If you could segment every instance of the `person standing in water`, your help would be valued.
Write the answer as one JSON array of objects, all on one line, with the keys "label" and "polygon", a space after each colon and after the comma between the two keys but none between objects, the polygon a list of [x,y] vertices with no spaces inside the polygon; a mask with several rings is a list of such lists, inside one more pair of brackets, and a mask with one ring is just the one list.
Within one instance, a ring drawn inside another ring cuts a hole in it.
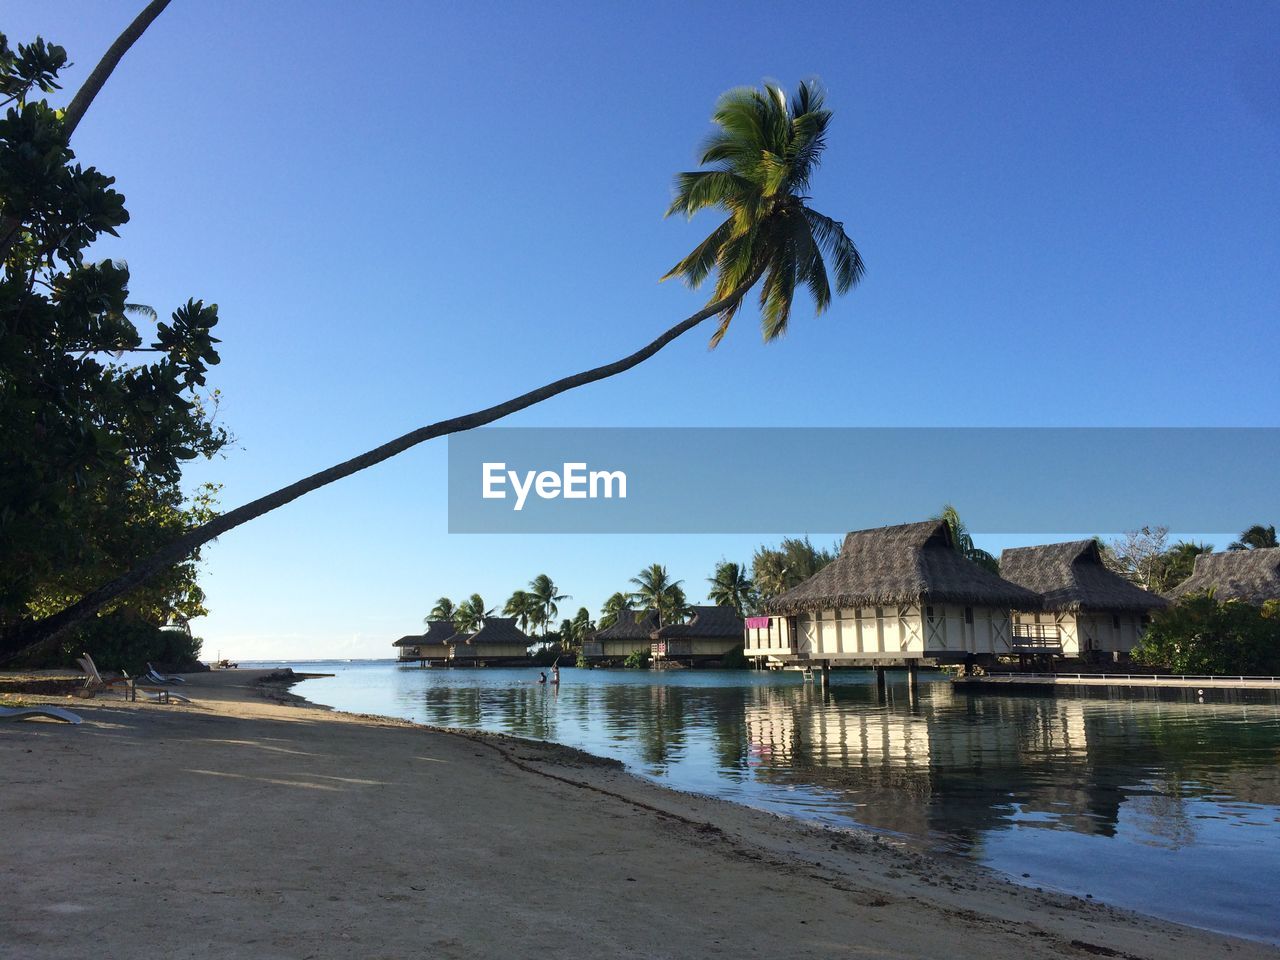
[{"label": "person standing in water", "polygon": [[558,686],[560,682],[559,668],[555,664],[551,669],[551,683]]}]

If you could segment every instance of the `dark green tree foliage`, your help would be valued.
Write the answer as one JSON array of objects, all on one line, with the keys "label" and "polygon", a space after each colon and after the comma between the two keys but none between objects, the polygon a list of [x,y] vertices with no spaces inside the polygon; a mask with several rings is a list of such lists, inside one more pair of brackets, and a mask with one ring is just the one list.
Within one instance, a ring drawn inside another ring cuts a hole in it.
[{"label": "dark green tree foliage", "polygon": [[760,597],[764,600],[776,597],[814,575],[838,556],[840,544],[836,544],[830,549],[815,548],[807,536],[802,538],[785,538],[776,548],[760,547],[753,556],[752,567],[752,581]]},{"label": "dark green tree foliage", "polygon": [[1214,596],[1202,594],[1185,598],[1174,606],[1157,614],[1132,656],[1138,662],[1161,667],[1180,674],[1249,675],[1276,676],[1280,672],[1280,611],[1255,607],[1239,601],[1219,602]]},{"label": "dark green tree foliage", "polygon": [[[129,221],[124,202],[111,177],[76,162],[61,111],[32,95],[58,90],[57,75],[67,62],[64,49],[39,41],[13,49],[0,38],[0,232],[0,498],[0,658],[20,647],[27,624],[56,610],[213,515],[209,491],[194,505],[187,504],[178,486],[184,461],[214,454],[229,441],[225,431],[214,424],[204,389],[207,368],[219,361],[211,331],[217,321],[217,307],[191,299],[145,336],[132,318],[155,314],[129,303],[129,270],[124,264],[86,259],[91,243]],[[202,613],[192,557],[108,609],[130,608],[157,626],[170,616]],[[126,362],[142,353],[148,362]]]}]

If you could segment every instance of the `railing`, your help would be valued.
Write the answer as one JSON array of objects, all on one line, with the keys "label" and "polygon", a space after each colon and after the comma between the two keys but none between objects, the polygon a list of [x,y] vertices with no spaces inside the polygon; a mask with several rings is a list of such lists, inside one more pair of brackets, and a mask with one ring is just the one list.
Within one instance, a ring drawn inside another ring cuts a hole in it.
[{"label": "railing", "polygon": [[1228,675],[1183,675],[1143,674],[1066,673],[1024,672],[1008,671],[1010,672],[987,672],[984,677],[994,678],[1069,679],[1089,679],[1103,681],[1127,681],[1144,680],[1190,682],[1219,682],[1280,684],[1280,677],[1270,676]]},{"label": "railing", "polygon": [[1059,627],[1054,624],[1032,623],[1013,623],[1013,635],[1015,639],[1048,640],[1055,642],[1060,642],[1060,634]]}]

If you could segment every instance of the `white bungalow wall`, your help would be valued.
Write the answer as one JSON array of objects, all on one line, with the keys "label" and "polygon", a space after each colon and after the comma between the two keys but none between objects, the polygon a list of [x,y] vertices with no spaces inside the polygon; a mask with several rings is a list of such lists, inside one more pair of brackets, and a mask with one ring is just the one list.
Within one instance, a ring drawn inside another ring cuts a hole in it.
[{"label": "white bungalow wall", "polygon": [[884,605],[830,610],[788,618],[772,617],[768,629],[748,629],[745,655],[784,658],[849,660],[864,659],[913,659],[945,654],[1009,654],[1011,630],[1009,613],[1002,609],[942,604],[924,605]]},{"label": "white bungalow wall", "polygon": [[1078,612],[1019,612],[1014,614],[1014,622],[1057,627],[1062,647],[1062,656],[1075,659],[1090,651],[1109,653],[1129,653],[1141,638],[1145,630],[1144,619],[1140,614],[1082,611]]}]

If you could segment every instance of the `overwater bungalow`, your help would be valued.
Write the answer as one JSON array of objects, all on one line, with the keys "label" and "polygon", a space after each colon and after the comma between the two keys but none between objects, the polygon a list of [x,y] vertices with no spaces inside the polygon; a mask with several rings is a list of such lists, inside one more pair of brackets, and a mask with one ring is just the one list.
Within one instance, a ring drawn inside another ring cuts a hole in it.
[{"label": "overwater bungalow", "polygon": [[650,654],[657,665],[674,662],[692,666],[719,661],[744,643],[744,621],[733,609],[722,606],[693,606],[691,618],[683,623],[664,626],[651,633]]},{"label": "overwater bungalow", "polygon": [[746,631],[746,655],[778,663],[795,663],[827,666],[904,664],[912,669],[924,659],[937,663],[993,660],[1013,653],[1011,609],[1036,610],[1041,604],[1039,596],[990,572],[963,556],[955,547],[949,526],[940,519],[847,533],[839,556],[809,579],[770,602],[765,616],[750,618]]},{"label": "overwater bungalow", "polygon": [[487,617],[479,630],[472,634],[456,633],[448,641],[448,660],[450,665],[463,666],[516,665],[529,663],[528,648],[532,640],[515,626],[515,618]]},{"label": "overwater bungalow", "polygon": [[1167,599],[1135,585],[1106,567],[1095,540],[1078,541],[1005,549],[1000,558],[1001,577],[1034,592],[1042,599],[1040,609],[1028,610],[1013,608],[1013,648],[1016,653],[1092,659],[1102,655],[1114,660],[1127,656],[1140,639],[1152,613],[1169,605]]},{"label": "overwater bungalow", "polygon": [[1238,600],[1258,607],[1268,601],[1280,599],[1280,548],[1263,548],[1196,555],[1192,576],[1167,594],[1172,600],[1211,590],[1219,601]]},{"label": "overwater bungalow", "polygon": [[456,632],[450,621],[428,621],[426,633],[419,635],[408,635],[394,642],[394,646],[398,648],[398,659],[402,662],[413,662],[428,663],[443,662],[448,659],[448,649],[447,642]]},{"label": "overwater bungalow", "polygon": [[651,636],[658,630],[659,624],[656,614],[652,611],[642,612],[622,611],[614,623],[597,631],[583,643],[583,656],[587,661],[597,663],[620,663],[635,651],[650,650]]}]

